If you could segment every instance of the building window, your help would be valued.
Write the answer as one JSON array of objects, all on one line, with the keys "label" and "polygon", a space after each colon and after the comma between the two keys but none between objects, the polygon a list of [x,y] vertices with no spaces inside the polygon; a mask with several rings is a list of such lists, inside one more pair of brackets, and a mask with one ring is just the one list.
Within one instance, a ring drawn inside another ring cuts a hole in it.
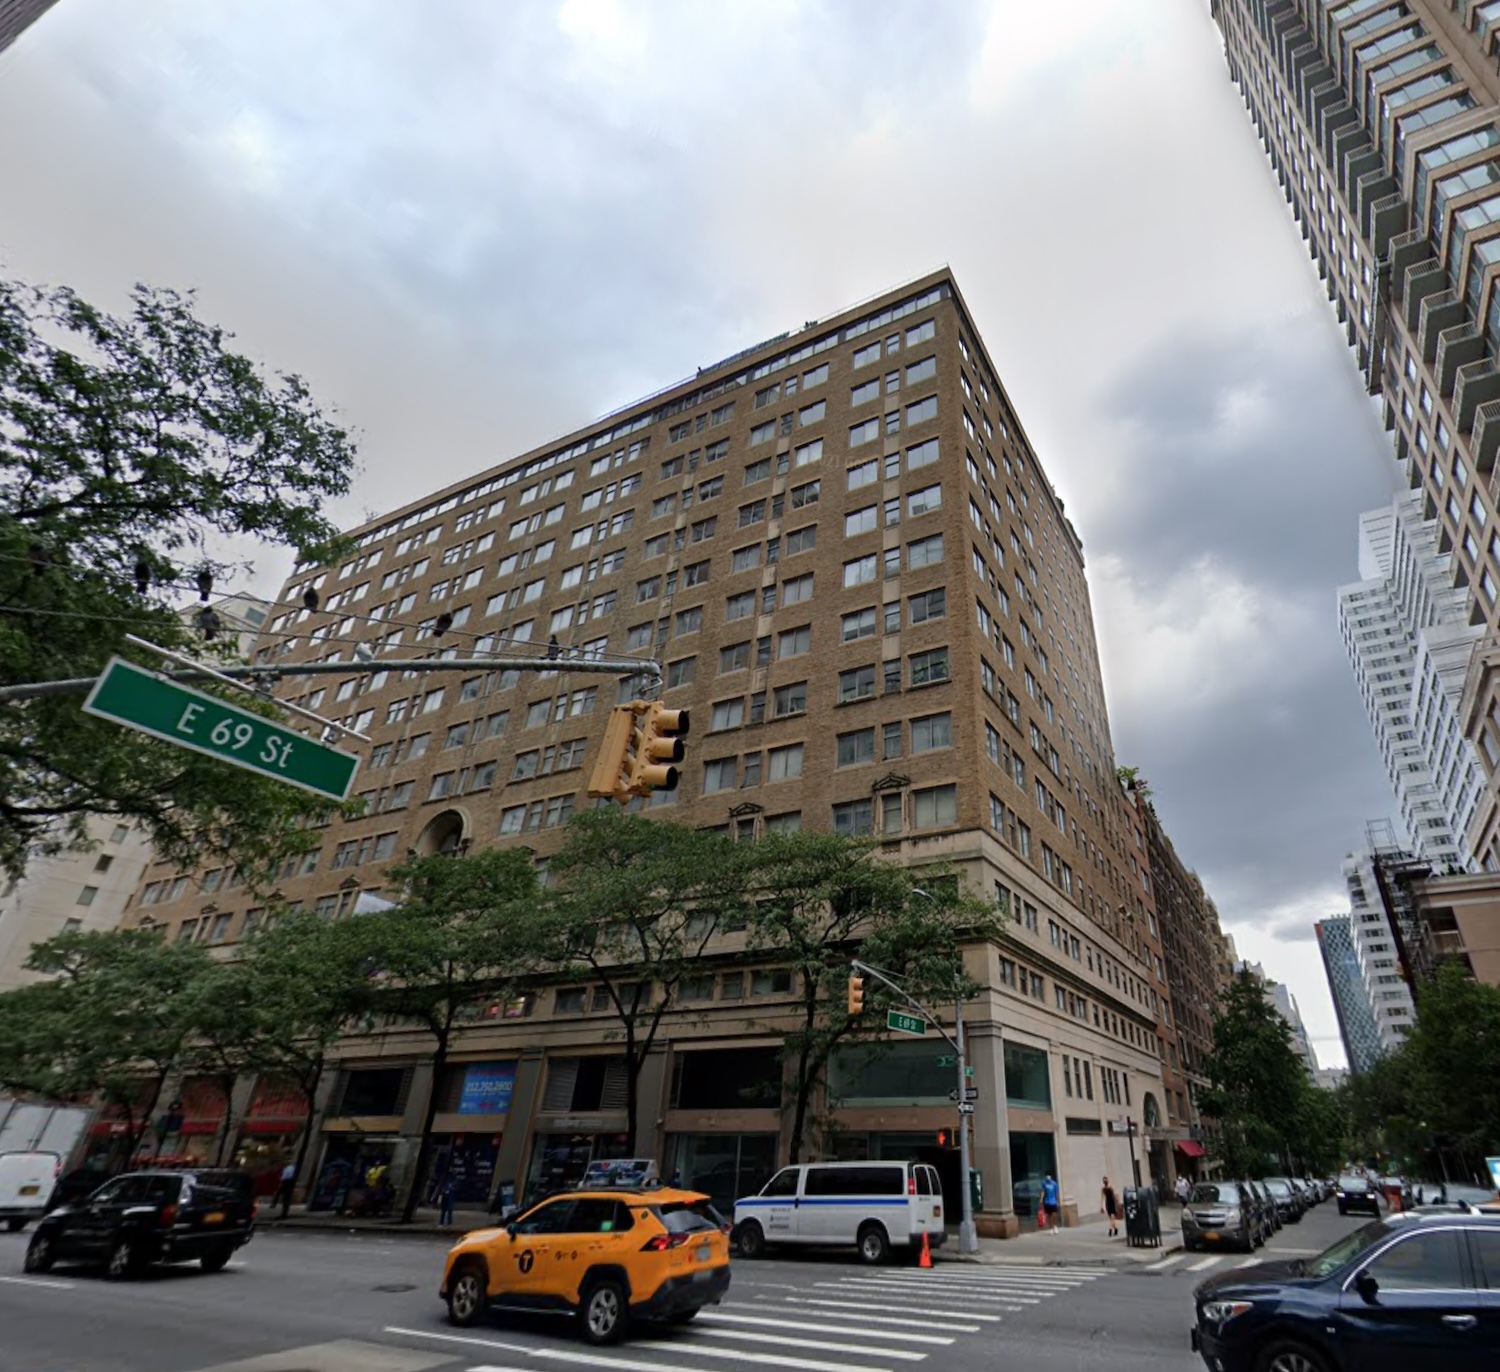
[{"label": "building window", "polygon": [[837,735],[836,765],[841,768],[875,761],[875,741],[873,728],[867,728]]},{"label": "building window", "polygon": [[79,906],[91,906],[98,893],[99,887],[86,885],[81,888],[75,904]]},{"label": "building window", "polygon": [[738,757],[728,757],[706,761],[704,771],[703,795],[736,788],[738,773]]},{"label": "building window", "polygon": [[873,697],[875,693],[875,669],[873,665],[854,668],[840,673],[838,698],[840,704]]},{"label": "building window", "polygon": [[916,754],[952,746],[951,713],[944,713],[913,719],[911,723],[912,741],[912,753]]},{"label": "building window", "polygon": [[773,782],[783,780],[801,778],[803,771],[804,744],[798,743],[777,748],[772,748],[769,753],[769,780]]},{"label": "building window", "polygon": [[837,834],[848,836],[866,836],[872,832],[873,822],[873,808],[870,798],[857,800],[834,805],[833,810],[834,829]]},{"label": "building window", "polygon": [[956,784],[942,786],[914,791],[912,796],[913,804],[913,826],[918,829],[927,829],[956,823]]},{"label": "building window", "polygon": [[948,668],[948,649],[945,647],[911,655],[909,659],[911,686],[916,687],[946,681],[949,675]]}]

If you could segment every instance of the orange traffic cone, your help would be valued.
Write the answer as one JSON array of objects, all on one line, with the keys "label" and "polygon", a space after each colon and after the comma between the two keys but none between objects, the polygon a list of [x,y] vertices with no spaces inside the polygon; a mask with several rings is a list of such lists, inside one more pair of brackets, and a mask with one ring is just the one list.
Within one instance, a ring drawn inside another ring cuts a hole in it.
[{"label": "orange traffic cone", "polygon": [[923,1231],[918,1266],[923,1269],[929,1269],[933,1267],[927,1231]]}]

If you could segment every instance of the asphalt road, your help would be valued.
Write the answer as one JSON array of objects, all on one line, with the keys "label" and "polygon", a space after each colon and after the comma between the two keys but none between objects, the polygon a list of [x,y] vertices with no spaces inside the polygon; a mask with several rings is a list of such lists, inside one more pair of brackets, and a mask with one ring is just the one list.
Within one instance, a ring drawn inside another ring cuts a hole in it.
[{"label": "asphalt road", "polygon": [[[1247,1261],[1242,1255],[1171,1254],[1132,1268],[941,1263],[931,1273],[906,1266],[864,1269],[848,1254],[735,1263],[732,1295],[688,1328],[637,1330],[625,1345],[599,1352],[581,1344],[565,1321],[506,1315],[468,1332],[449,1328],[436,1292],[444,1243],[440,1240],[302,1231],[260,1233],[224,1272],[206,1276],[194,1265],[118,1285],[86,1271],[61,1267],[42,1279],[21,1273],[26,1236],[0,1235],[0,1372],[512,1372],[606,1367],[623,1372],[731,1372],[734,1367],[792,1372],[898,1372],[928,1363],[936,1372],[972,1372],[1008,1365],[1032,1372],[1187,1372],[1202,1365],[1187,1349],[1192,1287],[1204,1276]],[[1269,1249],[1285,1256],[1315,1252],[1363,1220],[1340,1218],[1327,1203],[1276,1236]]]}]

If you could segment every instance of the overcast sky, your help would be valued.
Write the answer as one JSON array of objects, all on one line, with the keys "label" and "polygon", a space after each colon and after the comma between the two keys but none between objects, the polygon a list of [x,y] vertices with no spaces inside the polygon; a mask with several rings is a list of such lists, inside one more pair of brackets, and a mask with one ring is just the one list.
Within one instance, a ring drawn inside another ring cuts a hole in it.
[{"label": "overcast sky", "polygon": [[[1037,451],[1084,538],[1118,757],[1143,769],[1180,855],[1202,875],[1240,949],[1294,989],[1323,1062],[1343,1062],[1310,923],[1346,908],[1338,865],[1393,804],[1337,637],[1334,587],[1356,578],[1356,516],[1394,491],[1395,462],[1237,96],[1204,0],[822,0],[641,0],[317,0],[62,0],[0,60],[0,271],[118,304],[134,280],[191,288],[251,355],[302,375],[359,435],[363,475],[338,520],[358,520],[533,446],[738,349],[949,263]],[[273,593],[287,563],[263,558],[255,588]]]}]

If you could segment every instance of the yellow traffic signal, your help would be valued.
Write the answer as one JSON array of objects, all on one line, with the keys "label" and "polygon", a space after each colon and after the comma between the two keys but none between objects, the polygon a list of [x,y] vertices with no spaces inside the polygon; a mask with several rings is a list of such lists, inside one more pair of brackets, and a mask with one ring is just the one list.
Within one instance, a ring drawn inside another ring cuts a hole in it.
[{"label": "yellow traffic signal", "polygon": [[637,715],[632,704],[612,709],[607,723],[603,743],[586,791],[592,797],[613,799],[623,802],[629,798],[630,793],[632,761],[631,753],[636,727]]},{"label": "yellow traffic signal", "polygon": [[643,710],[635,735],[634,752],[629,790],[632,795],[646,795],[658,790],[672,791],[677,787],[679,779],[678,769],[670,764],[682,761],[685,753],[683,737],[689,731],[689,712],[684,709],[671,709],[657,702],[634,702],[634,706]]},{"label": "yellow traffic signal", "polygon": [[851,975],[848,980],[848,1016],[853,1017],[857,1016],[863,1011],[864,991],[864,978],[858,975]]}]

